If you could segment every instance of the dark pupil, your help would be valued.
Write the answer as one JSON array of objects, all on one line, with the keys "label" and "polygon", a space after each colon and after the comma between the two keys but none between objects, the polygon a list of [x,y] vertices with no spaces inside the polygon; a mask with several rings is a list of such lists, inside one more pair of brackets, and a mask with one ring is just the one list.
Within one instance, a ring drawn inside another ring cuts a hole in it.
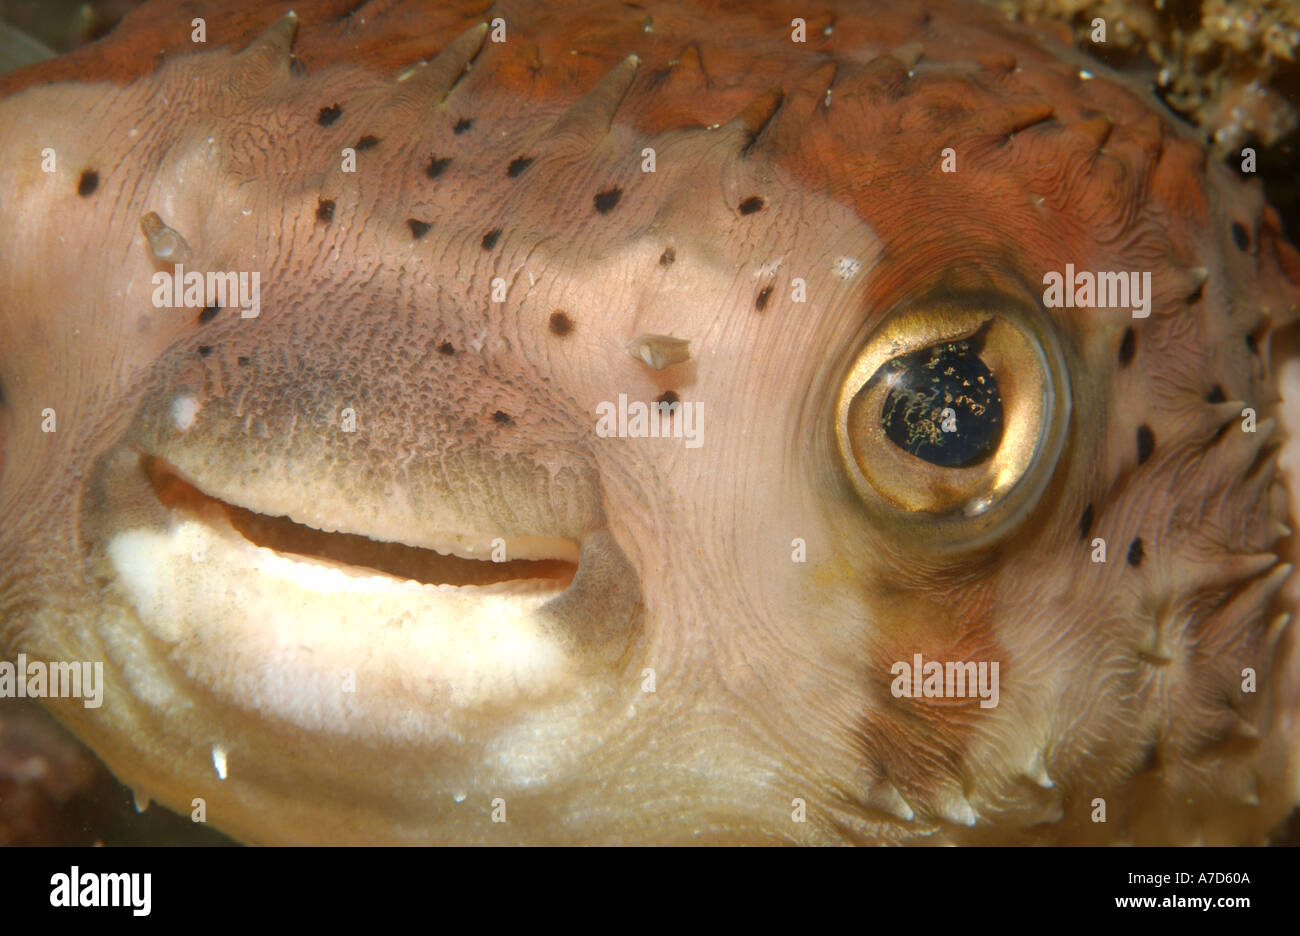
[{"label": "dark pupil", "polygon": [[997,382],[968,340],[934,345],[890,361],[882,369],[883,374],[894,381],[881,410],[881,424],[888,438],[908,453],[940,467],[962,467],[976,464],[992,454],[1002,435],[1002,403]]}]

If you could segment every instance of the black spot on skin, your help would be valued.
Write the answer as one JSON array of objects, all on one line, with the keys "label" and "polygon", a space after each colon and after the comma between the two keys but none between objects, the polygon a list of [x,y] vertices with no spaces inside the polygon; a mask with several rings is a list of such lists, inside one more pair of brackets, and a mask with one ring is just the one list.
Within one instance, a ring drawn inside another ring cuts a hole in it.
[{"label": "black spot on skin", "polygon": [[94,193],[98,186],[98,172],[92,169],[88,169],[83,171],[79,179],[78,188],[78,192],[79,196],[85,197]]},{"label": "black spot on skin", "polygon": [[198,354],[202,357],[207,357],[213,350],[212,346],[206,345],[200,345],[197,349]]},{"label": "black spot on skin", "polygon": [[1130,327],[1126,330],[1121,343],[1118,354],[1118,359],[1120,367],[1127,367],[1132,361],[1134,357],[1136,348],[1136,335],[1134,329]]},{"label": "black spot on skin", "polygon": [[1231,227],[1231,234],[1234,242],[1238,249],[1244,252],[1249,250],[1250,244],[1250,235],[1244,226],[1238,222],[1234,222]]},{"label": "black spot on skin", "polygon": [[449,157],[443,158],[431,157],[430,161],[425,170],[426,175],[431,179],[435,179],[442,175],[451,160]]},{"label": "black spot on skin", "polygon": [[1090,503],[1084,510],[1081,516],[1080,523],[1080,540],[1086,540],[1092,528],[1093,520],[1093,509]]},{"label": "black spot on skin", "polygon": [[675,248],[669,247],[662,253],[658,263],[663,266],[670,266],[675,260]]},{"label": "black spot on skin", "polygon": [[500,425],[508,425],[514,422],[509,415],[502,411],[499,410],[494,412],[492,417],[495,422]]},{"label": "black spot on skin", "polygon": [[531,157],[524,157],[520,156],[513,160],[510,164],[507,170],[508,177],[515,178],[522,174],[535,160]]},{"label": "black spot on skin", "polygon": [[561,311],[556,311],[551,314],[549,321],[549,328],[551,333],[559,337],[564,337],[573,331],[574,326],[573,322],[565,312]]},{"label": "black spot on skin", "polygon": [[758,212],[764,207],[764,200],[759,196],[749,196],[740,203],[739,210],[742,215],[747,215]]},{"label": "black spot on skin", "polygon": [[677,393],[671,389],[663,392],[660,396],[656,398],[654,402],[662,406],[675,404],[679,403],[679,397]]},{"label": "black spot on skin", "polygon": [[332,200],[319,198],[316,216],[318,221],[328,223],[332,220],[334,214],[335,202]]},{"label": "black spot on skin", "polygon": [[473,119],[462,118],[453,126],[453,132],[458,135],[466,132],[472,128],[474,122]]},{"label": "black spot on skin", "polygon": [[596,211],[602,214],[606,214],[612,210],[618,203],[622,194],[621,189],[616,187],[601,192],[594,196],[594,204]]},{"label": "black spot on skin", "polygon": [[450,342],[443,342],[438,349],[439,353],[447,356],[451,356],[455,354],[455,350],[453,346]]},{"label": "black spot on skin", "polygon": [[407,224],[414,238],[418,239],[424,236],[431,228],[431,224],[413,218],[407,220]]},{"label": "black spot on skin", "polygon": [[248,366],[252,363],[248,356],[240,356],[236,359],[239,366]]},{"label": "black spot on skin", "polygon": [[1226,397],[1221,386],[1216,384],[1209,393],[1206,398],[1207,402],[1211,404],[1218,404],[1226,401]]},{"label": "black spot on skin", "polygon": [[1143,425],[1138,428],[1136,435],[1137,441],[1137,447],[1138,465],[1142,464],[1150,457],[1154,450],[1155,444],[1155,437],[1153,432],[1147,425]]},{"label": "black spot on skin", "polygon": [[211,321],[220,312],[220,307],[216,305],[205,307],[199,314],[197,320],[199,324],[205,324]]},{"label": "black spot on skin", "polygon": [[329,126],[335,123],[341,115],[342,111],[341,107],[336,103],[329,106],[321,108],[318,114],[318,123],[323,126]]},{"label": "black spot on skin", "polygon": [[1186,300],[1188,304],[1194,303],[1200,301],[1203,295],[1204,281],[1197,285],[1193,292],[1189,294]]},{"label": "black spot on skin", "polygon": [[1254,334],[1250,333],[1245,336],[1245,344],[1251,353],[1258,355],[1258,345],[1257,340]]},{"label": "black spot on skin", "polygon": [[1140,537],[1135,537],[1130,544],[1126,557],[1126,560],[1130,566],[1137,567],[1142,563],[1144,551],[1143,543]]},{"label": "black spot on skin", "polygon": [[380,142],[380,138],[367,134],[360,138],[354,147],[356,151],[361,152],[373,148]]},{"label": "black spot on skin", "polygon": [[502,232],[499,228],[490,231],[483,235],[481,245],[484,250],[491,250],[496,244]]},{"label": "black spot on skin", "polygon": [[756,310],[761,312],[765,309],[774,287],[768,284],[757,296],[755,302]]}]

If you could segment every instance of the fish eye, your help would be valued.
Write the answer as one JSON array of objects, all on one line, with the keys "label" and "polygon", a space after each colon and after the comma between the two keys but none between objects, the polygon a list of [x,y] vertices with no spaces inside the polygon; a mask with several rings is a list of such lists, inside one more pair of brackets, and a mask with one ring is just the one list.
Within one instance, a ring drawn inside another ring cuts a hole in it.
[{"label": "fish eye", "polygon": [[841,386],[836,405],[836,432],[841,460],[863,503],[885,529],[931,548],[970,549],[1000,537],[1036,505],[1054,471],[1067,434],[1071,406],[1068,374],[1060,342],[1048,318],[1029,297],[1000,292],[931,295],[888,314],[859,352]]},{"label": "fish eye", "polygon": [[[940,467],[964,467],[982,462],[995,453],[1002,434],[1002,399],[996,378],[978,355],[983,343],[976,337],[941,342],[886,362],[874,379],[880,378],[886,393],[879,419],[888,439],[906,452]],[[857,416],[870,418],[869,412],[860,412]]]}]

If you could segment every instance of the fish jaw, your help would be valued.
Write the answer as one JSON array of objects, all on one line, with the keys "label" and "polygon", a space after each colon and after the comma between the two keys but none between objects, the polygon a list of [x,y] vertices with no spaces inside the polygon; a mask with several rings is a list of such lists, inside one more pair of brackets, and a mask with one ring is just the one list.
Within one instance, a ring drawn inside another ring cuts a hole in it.
[{"label": "fish jaw", "polygon": [[[621,686],[616,665],[603,683],[577,690],[579,664],[627,655],[636,627],[636,582],[624,573],[603,595],[609,634],[599,640],[601,613],[589,613],[576,634],[571,608],[542,609],[560,593],[588,601],[585,572],[567,589],[525,581],[509,589],[423,585],[302,562],[253,546],[232,531],[220,510],[207,511],[213,524],[160,505],[141,464],[162,449],[210,486],[251,507],[275,484],[241,485],[245,466],[267,478],[279,467],[285,514],[309,502],[317,525],[392,539],[419,529],[447,552],[477,552],[499,535],[511,558],[552,558],[574,563],[585,545],[589,569],[613,578],[621,553],[604,533],[592,471],[580,458],[534,454],[552,444],[563,454],[579,448],[541,434],[496,456],[482,474],[509,486],[513,459],[515,490],[474,488],[474,455],[442,452],[439,440],[471,437],[456,421],[481,374],[464,373],[459,390],[445,383],[446,423],[425,418],[396,462],[436,463],[461,486],[429,482],[424,500],[388,508],[391,490],[375,489],[369,502],[333,484],[318,454],[330,447],[304,425],[297,432],[305,462],[286,457],[226,465],[199,444],[204,438],[265,443],[265,421],[254,422],[257,400],[229,400],[219,374],[193,374],[194,349],[167,361],[164,353],[200,310],[153,308],[147,296],[155,264],[133,220],[156,206],[198,246],[206,240],[198,182],[209,150],[202,139],[195,146],[159,144],[154,153],[179,152],[154,178],[190,181],[173,195],[152,191],[120,205],[127,218],[103,212],[83,243],[122,242],[122,254],[61,250],[76,206],[45,195],[43,175],[23,180],[16,190],[54,208],[23,250],[47,251],[67,266],[38,273],[34,259],[7,257],[30,276],[13,290],[83,314],[29,314],[7,304],[6,333],[35,353],[6,363],[6,398],[17,409],[54,409],[60,430],[48,435],[26,421],[6,425],[6,517],[31,500],[72,506],[82,501],[65,482],[97,476],[84,519],[64,514],[53,540],[75,551],[85,541],[97,584],[76,612],[59,598],[83,589],[62,559],[6,556],[6,640],[53,659],[92,654],[106,661],[110,684],[101,709],[61,705],[63,719],[97,737],[96,747],[124,781],[185,813],[197,795],[212,806],[214,823],[252,841],[397,839],[434,833],[401,817],[442,789],[439,816],[484,778],[477,767],[497,758],[506,795],[555,770],[544,738],[591,736],[574,728],[584,710],[609,706]],[[386,764],[388,802],[338,825],[318,824],[296,799],[306,777],[333,777],[314,786],[342,812],[376,781],[375,761]],[[35,582],[47,584],[55,598],[43,612],[13,613]],[[316,413],[335,426],[347,393],[315,396]],[[238,207],[226,217],[233,240],[259,246]],[[315,619],[338,627],[331,647],[297,629]],[[28,116],[5,124],[18,138],[30,133],[38,106],[7,111]],[[90,143],[58,147],[65,164],[91,161]],[[122,403],[83,418],[105,387]],[[252,250],[222,257],[233,268],[259,267]],[[494,427],[492,412],[511,401],[502,393],[474,416]],[[8,205],[25,218],[39,216],[35,202],[17,198]],[[114,284],[94,297],[76,295],[99,276]],[[436,363],[445,358],[421,342],[411,359]],[[178,421],[186,386],[203,402]],[[359,403],[362,436],[380,420]],[[353,453],[351,475],[365,475],[364,454]],[[313,372],[331,372],[329,361],[299,362]],[[40,353],[60,346],[70,353],[57,363]],[[397,395],[386,412],[406,412],[410,402]],[[441,781],[429,783],[429,761],[441,762]],[[527,810],[520,806],[512,835],[528,825]],[[188,450],[145,443],[187,439]],[[10,547],[36,531],[18,526]],[[265,358],[251,354],[267,388]],[[375,359],[376,372],[392,366],[391,354]],[[300,372],[282,377],[301,392]],[[440,659],[431,670],[403,664]],[[117,97],[128,112],[139,103]],[[469,712],[471,724],[450,715]]]}]

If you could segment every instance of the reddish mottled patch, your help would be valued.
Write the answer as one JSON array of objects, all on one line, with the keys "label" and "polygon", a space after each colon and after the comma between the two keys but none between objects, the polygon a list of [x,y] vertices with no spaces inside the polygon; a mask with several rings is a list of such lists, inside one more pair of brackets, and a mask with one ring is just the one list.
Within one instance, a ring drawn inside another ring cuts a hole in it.
[{"label": "reddish mottled patch", "polygon": [[863,671],[871,707],[858,724],[857,739],[872,774],[906,788],[935,792],[937,782],[960,785],[961,766],[984,712],[976,699],[893,697],[891,667],[900,660],[911,666],[918,652],[925,662],[999,662],[999,681],[1004,685],[1014,680],[1015,664],[997,638],[993,613],[996,597],[993,590],[976,585],[959,587],[946,594],[917,595],[916,603],[930,606],[928,612],[920,607],[899,615],[900,621],[929,623],[882,632],[865,653]]}]

